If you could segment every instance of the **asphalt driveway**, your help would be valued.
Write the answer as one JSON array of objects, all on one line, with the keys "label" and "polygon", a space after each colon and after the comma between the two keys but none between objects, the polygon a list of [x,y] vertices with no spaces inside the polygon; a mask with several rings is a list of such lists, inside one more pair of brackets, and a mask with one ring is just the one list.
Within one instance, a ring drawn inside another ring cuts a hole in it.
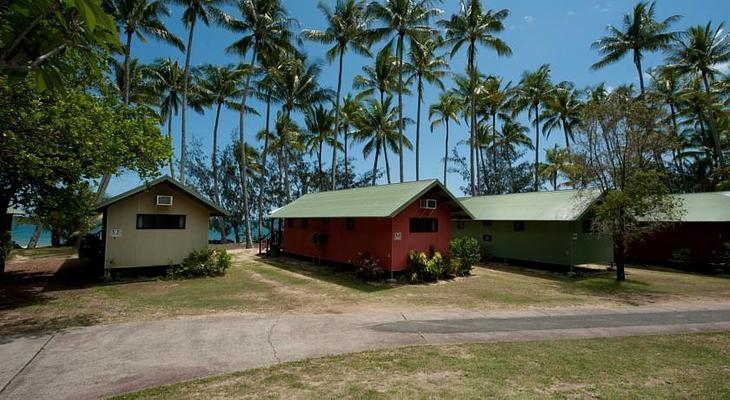
[{"label": "asphalt driveway", "polygon": [[361,314],[288,315],[261,317],[235,315],[200,317],[85,327],[52,334],[0,338],[0,399],[76,399],[97,398],[152,386],[210,375],[264,366],[311,357],[408,345],[509,340],[559,339],[730,330],[730,304],[710,304],[705,306],[657,307],[638,307],[627,309],[561,309],[512,312],[466,312],[444,311],[422,312],[384,312]]}]

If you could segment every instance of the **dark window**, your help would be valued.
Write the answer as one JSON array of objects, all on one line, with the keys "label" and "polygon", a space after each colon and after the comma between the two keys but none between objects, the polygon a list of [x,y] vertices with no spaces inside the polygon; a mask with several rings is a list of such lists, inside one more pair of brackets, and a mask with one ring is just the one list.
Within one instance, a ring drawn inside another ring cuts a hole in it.
[{"label": "dark window", "polygon": [[457,221],[457,228],[458,230],[462,230],[465,229],[465,222],[463,221]]},{"label": "dark window", "polygon": [[434,218],[410,218],[410,232],[414,233],[423,232],[438,232],[438,219]]},{"label": "dark window", "polygon": [[487,242],[491,242],[492,240],[492,235],[485,234],[484,236],[483,234],[483,241]]},{"label": "dark window", "polygon": [[294,220],[290,218],[287,218],[286,221],[286,226],[289,228],[293,228],[294,226]]},{"label": "dark window", "polygon": [[586,219],[582,221],[582,232],[585,233],[592,233],[593,231],[593,221],[589,219]]},{"label": "dark window", "polygon": [[137,229],[185,229],[186,219],[185,215],[155,214],[137,214]]},{"label": "dark window", "polygon": [[308,228],[309,226],[309,219],[307,218],[302,218],[301,221],[301,227],[304,228]]},{"label": "dark window", "polygon": [[524,221],[514,221],[513,225],[514,231],[524,231],[525,229],[525,225]]},{"label": "dark window", "polygon": [[355,229],[355,219],[353,218],[346,218],[346,230],[350,231],[354,231]]},{"label": "dark window", "polygon": [[485,226],[490,226],[492,225],[492,221],[488,221],[484,220],[486,221],[482,221],[482,225]]}]

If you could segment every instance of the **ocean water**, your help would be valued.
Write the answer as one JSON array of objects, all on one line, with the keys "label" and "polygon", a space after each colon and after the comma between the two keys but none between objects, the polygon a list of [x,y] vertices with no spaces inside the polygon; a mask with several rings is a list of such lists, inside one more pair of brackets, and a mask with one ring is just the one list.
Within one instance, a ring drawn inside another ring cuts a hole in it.
[{"label": "ocean water", "polygon": [[[11,231],[12,240],[21,246],[26,247],[32,235],[36,225],[13,222],[12,233]],[[44,229],[38,240],[38,247],[51,246],[51,234],[49,230]],[[211,229],[209,232],[209,240],[220,240],[221,236],[220,232]],[[257,227],[252,223],[252,236],[255,240],[257,236]],[[232,241],[236,238],[232,231],[228,233],[228,240]],[[240,236],[243,241],[244,235],[242,231]],[[268,231],[264,228],[264,234]]]}]

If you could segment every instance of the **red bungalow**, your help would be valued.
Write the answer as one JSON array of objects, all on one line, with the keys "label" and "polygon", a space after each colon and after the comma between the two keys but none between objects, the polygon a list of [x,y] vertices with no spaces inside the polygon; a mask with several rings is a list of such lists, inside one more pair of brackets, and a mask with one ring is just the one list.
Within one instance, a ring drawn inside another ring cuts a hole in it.
[{"label": "red bungalow", "polygon": [[347,264],[358,264],[360,253],[368,253],[371,257],[379,259],[385,270],[400,271],[406,269],[409,250],[446,252],[451,238],[451,219],[472,219],[471,215],[437,179],[420,181],[307,194],[289,204],[270,213],[268,218],[283,219],[281,247],[285,253]]}]

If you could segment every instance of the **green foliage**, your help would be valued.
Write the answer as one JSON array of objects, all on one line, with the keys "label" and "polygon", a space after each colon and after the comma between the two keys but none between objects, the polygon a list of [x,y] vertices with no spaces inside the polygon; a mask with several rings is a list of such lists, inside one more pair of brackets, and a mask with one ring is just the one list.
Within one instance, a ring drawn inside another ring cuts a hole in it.
[{"label": "green foliage", "polygon": [[380,259],[372,257],[367,251],[358,253],[360,261],[356,270],[356,276],[361,279],[370,280],[375,280],[379,279],[384,276],[386,272],[380,263]]},{"label": "green foliage", "polygon": [[206,248],[199,250],[195,250],[187,257],[183,261],[181,265],[172,265],[168,271],[168,277],[175,279],[187,279],[199,277],[224,275],[226,271],[231,265],[231,256],[227,253],[225,249],[217,249]]},{"label": "green foliage", "polygon": [[[82,182],[64,186],[45,188],[39,197],[38,204],[32,212],[32,219],[34,223],[40,223],[52,232],[52,242],[64,238],[67,242],[77,240],[79,234],[91,227],[93,218],[95,214],[94,207],[95,194],[86,182]],[[52,243],[56,246],[60,243]]]},{"label": "green foliage", "polygon": [[431,258],[426,253],[413,250],[409,251],[409,268],[408,273],[409,279],[412,283],[429,282],[438,280],[439,277],[442,277],[444,260],[439,252],[435,252]]},{"label": "green foliage", "polygon": [[462,237],[451,240],[449,247],[449,259],[450,269],[454,269],[454,275],[461,276],[468,276],[473,266],[481,260],[481,251],[479,243],[475,238],[469,237]]}]

